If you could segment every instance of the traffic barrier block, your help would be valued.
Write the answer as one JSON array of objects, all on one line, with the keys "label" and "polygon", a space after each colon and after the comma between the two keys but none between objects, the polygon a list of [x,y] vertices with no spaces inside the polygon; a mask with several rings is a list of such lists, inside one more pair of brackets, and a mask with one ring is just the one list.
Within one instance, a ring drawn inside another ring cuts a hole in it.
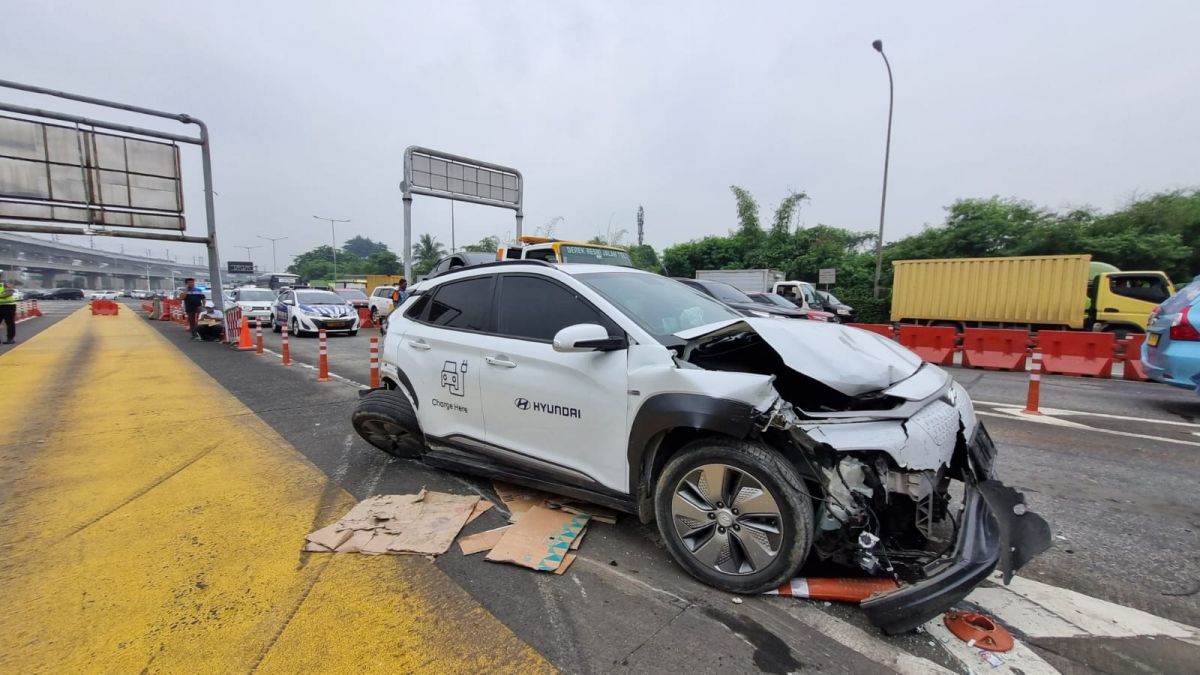
[{"label": "traffic barrier block", "polygon": [[1134,334],[1128,336],[1124,342],[1123,373],[1123,380],[1145,381],[1149,379],[1141,358],[1141,348],[1146,338],[1146,334]]},{"label": "traffic barrier block", "polygon": [[118,315],[119,309],[119,305],[115,301],[107,300],[93,300],[91,303],[91,311],[92,315],[106,315],[113,316]]},{"label": "traffic barrier block", "polygon": [[1025,365],[1029,336],[1026,331],[1010,329],[992,329],[968,328],[963,332],[962,347],[962,365],[966,367],[984,369],[1014,371],[1026,371]]},{"label": "traffic barrier block", "polygon": [[360,323],[359,328],[376,328],[377,324],[372,320],[369,308],[358,307],[357,311]]},{"label": "traffic barrier block", "polygon": [[1039,331],[1038,340],[1039,348],[1043,355],[1042,361],[1044,372],[1051,374],[1111,378],[1115,342],[1115,337],[1112,333],[1075,331]]},{"label": "traffic barrier block", "polygon": [[929,326],[901,325],[899,331],[899,337],[901,344],[916,353],[925,361],[939,365],[952,365],[956,344],[957,337],[955,328],[950,326]]},{"label": "traffic barrier block", "polygon": [[873,332],[890,339],[895,339],[895,333],[892,325],[887,324],[846,323],[845,326],[856,328]]},{"label": "traffic barrier block", "polygon": [[249,327],[249,321],[244,317],[240,317],[239,341],[237,347],[238,351],[247,351],[255,348],[250,336]]}]

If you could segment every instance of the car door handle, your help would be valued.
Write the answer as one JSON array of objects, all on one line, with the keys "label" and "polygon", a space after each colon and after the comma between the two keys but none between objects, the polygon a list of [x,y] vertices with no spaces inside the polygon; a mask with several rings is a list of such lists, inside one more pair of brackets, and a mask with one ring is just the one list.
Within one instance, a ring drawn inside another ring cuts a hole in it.
[{"label": "car door handle", "polygon": [[431,346],[423,340],[417,339],[419,340],[410,340],[407,342],[410,347],[423,351],[430,350]]},{"label": "car door handle", "polygon": [[1104,308],[1103,312],[1118,312],[1121,311],[1117,308],[1112,307],[1111,307]]},{"label": "car door handle", "polygon": [[508,368],[515,368],[517,364],[514,362],[503,358],[487,356],[489,357],[485,357],[485,362],[494,366]]}]

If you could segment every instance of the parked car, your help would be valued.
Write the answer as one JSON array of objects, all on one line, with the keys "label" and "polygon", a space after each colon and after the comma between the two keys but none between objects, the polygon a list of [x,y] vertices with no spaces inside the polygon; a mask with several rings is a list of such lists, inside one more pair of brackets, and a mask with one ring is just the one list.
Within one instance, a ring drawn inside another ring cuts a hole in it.
[{"label": "parked car", "polygon": [[392,296],[397,287],[395,286],[377,286],[372,292],[368,298],[368,305],[370,314],[372,321],[378,324],[392,312],[393,308]]},{"label": "parked car", "polygon": [[461,251],[446,256],[439,260],[425,277],[432,278],[446,271],[481,264],[496,262],[497,258],[495,253]]},{"label": "parked car", "polygon": [[45,299],[46,290],[41,289],[26,289],[22,291],[23,295],[23,299],[28,300],[39,299]]},{"label": "parked car", "polygon": [[911,630],[959,602],[998,565],[1008,575],[1050,544],[1049,526],[1023,504],[1023,496],[996,480],[995,449],[964,388],[942,370],[881,336],[832,324],[750,317],[668,278],[635,269],[600,265],[554,265],[530,260],[459,269],[424,282],[392,316],[382,355],[383,388],[364,392],[351,418],[357,434],[384,451],[438,466],[545,489],[636,515],[645,524],[656,520],[666,549],[684,571],[721,590],[756,595],[792,579],[807,562],[821,561],[903,581],[896,590],[876,594],[861,604],[869,619],[889,634]]},{"label": "parked car", "polygon": [[754,302],[780,308],[800,311],[810,320],[831,322],[834,318],[834,315],[820,310],[807,310],[799,308],[795,303],[775,293],[748,293],[747,296],[751,298]]},{"label": "parked car", "polygon": [[1195,390],[1200,384],[1197,379],[1200,374],[1200,275],[1160,305],[1151,313],[1141,355],[1148,376],[1153,380]]},{"label": "parked car", "polygon": [[96,291],[89,294],[88,298],[92,300],[117,300],[119,297],[119,292],[114,290],[99,290],[101,291]]},{"label": "parked car", "polygon": [[789,307],[777,305],[773,303],[767,304],[756,302],[746,294],[729,284],[724,282],[699,279],[677,278],[675,280],[697,291],[715,299],[729,306],[745,316],[803,319],[809,318],[807,313],[793,305]]},{"label": "parked car", "polygon": [[48,291],[44,294],[43,299],[50,300],[83,300],[85,296],[81,289],[73,288],[59,288]]},{"label": "parked car", "polygon": [[344,334],[352,336],[357,334],[359,323],[357,313],[347,301],[331,291],[308,289],[285,289],[278,294],[272,321],[272,329],[276,332],[281,332],[282,326],[287,325],[291,333],[299,337],[315,334],[319,329],[325,329],[328,334]]},{"label": "parked car", "polygon": [[264,324],[272,324],[272,319],[277,298],[276,293],[268,288],[252,287],[240,287],[228,293],[230,302],[240,308],[244,318],[256,320]]},{"label": "parked car", "polygon": [[815,293],[822,306],[822,310],[833,314],[838,322],[852,323],[857,322],[857,318],[852,307],[839,300],[838,298],[828,291],[816,290]]},{"label": "parked car", "polygon": [[349,302],[356,310],[359,308],[369,308],[369,303],[367,294],[363,290],[356,288],[336,288],[332,291]]}]

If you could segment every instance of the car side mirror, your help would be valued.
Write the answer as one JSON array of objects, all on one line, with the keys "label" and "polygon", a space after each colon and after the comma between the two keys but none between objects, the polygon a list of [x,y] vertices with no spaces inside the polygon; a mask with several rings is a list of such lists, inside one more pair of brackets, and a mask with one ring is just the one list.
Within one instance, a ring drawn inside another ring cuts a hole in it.
[{"label": "car side mirror", "polygon": [[562,329],[556,334],[553,340],[554,351],[561,352],[612,351],[624,349],[629,345],[624,337],[615,337],[609,336],[605,328],[597,324],[576,324]]}]

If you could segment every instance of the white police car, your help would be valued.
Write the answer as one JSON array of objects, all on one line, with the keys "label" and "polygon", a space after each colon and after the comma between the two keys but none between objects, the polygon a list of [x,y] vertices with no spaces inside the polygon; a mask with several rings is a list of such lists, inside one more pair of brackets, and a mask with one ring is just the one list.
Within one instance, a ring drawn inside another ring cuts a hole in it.
[{"label": "white police car", "polygon": [[359,323],[357,312],[349,302],[331,291],[308,289],[286,289],[279,292],[272,317],[272,329],[276,332],[281,332],[282,325],[287,325],[290,333],[299,336],[312,335],[322,328],[329,334],[357,335]]},{"label": "white police car", "polygon": [[598,265],[555,265],[538,261],[511,261],[464,268],[424,281],[391,317],[382,359],[385,388],[365,392],[351,418],[357,433],[379,448],[441,467],[491,476],[620,509],[657,524],[668,550],[687,572],[719,589],[758,594],[791,579],[807,560],[824,560],[898,580],[898,590],[878,594],[862,604],[870,619],[889,633],[908,631],[959,601],[998,565],[1007,575],[1049,545],[1049,526],[1025,507],[1022,496],[994,479],[994,448],[965,391],[945,373],[894,342],[865,331],[827,323],[748,318],[672,279],[632,269]]}]

